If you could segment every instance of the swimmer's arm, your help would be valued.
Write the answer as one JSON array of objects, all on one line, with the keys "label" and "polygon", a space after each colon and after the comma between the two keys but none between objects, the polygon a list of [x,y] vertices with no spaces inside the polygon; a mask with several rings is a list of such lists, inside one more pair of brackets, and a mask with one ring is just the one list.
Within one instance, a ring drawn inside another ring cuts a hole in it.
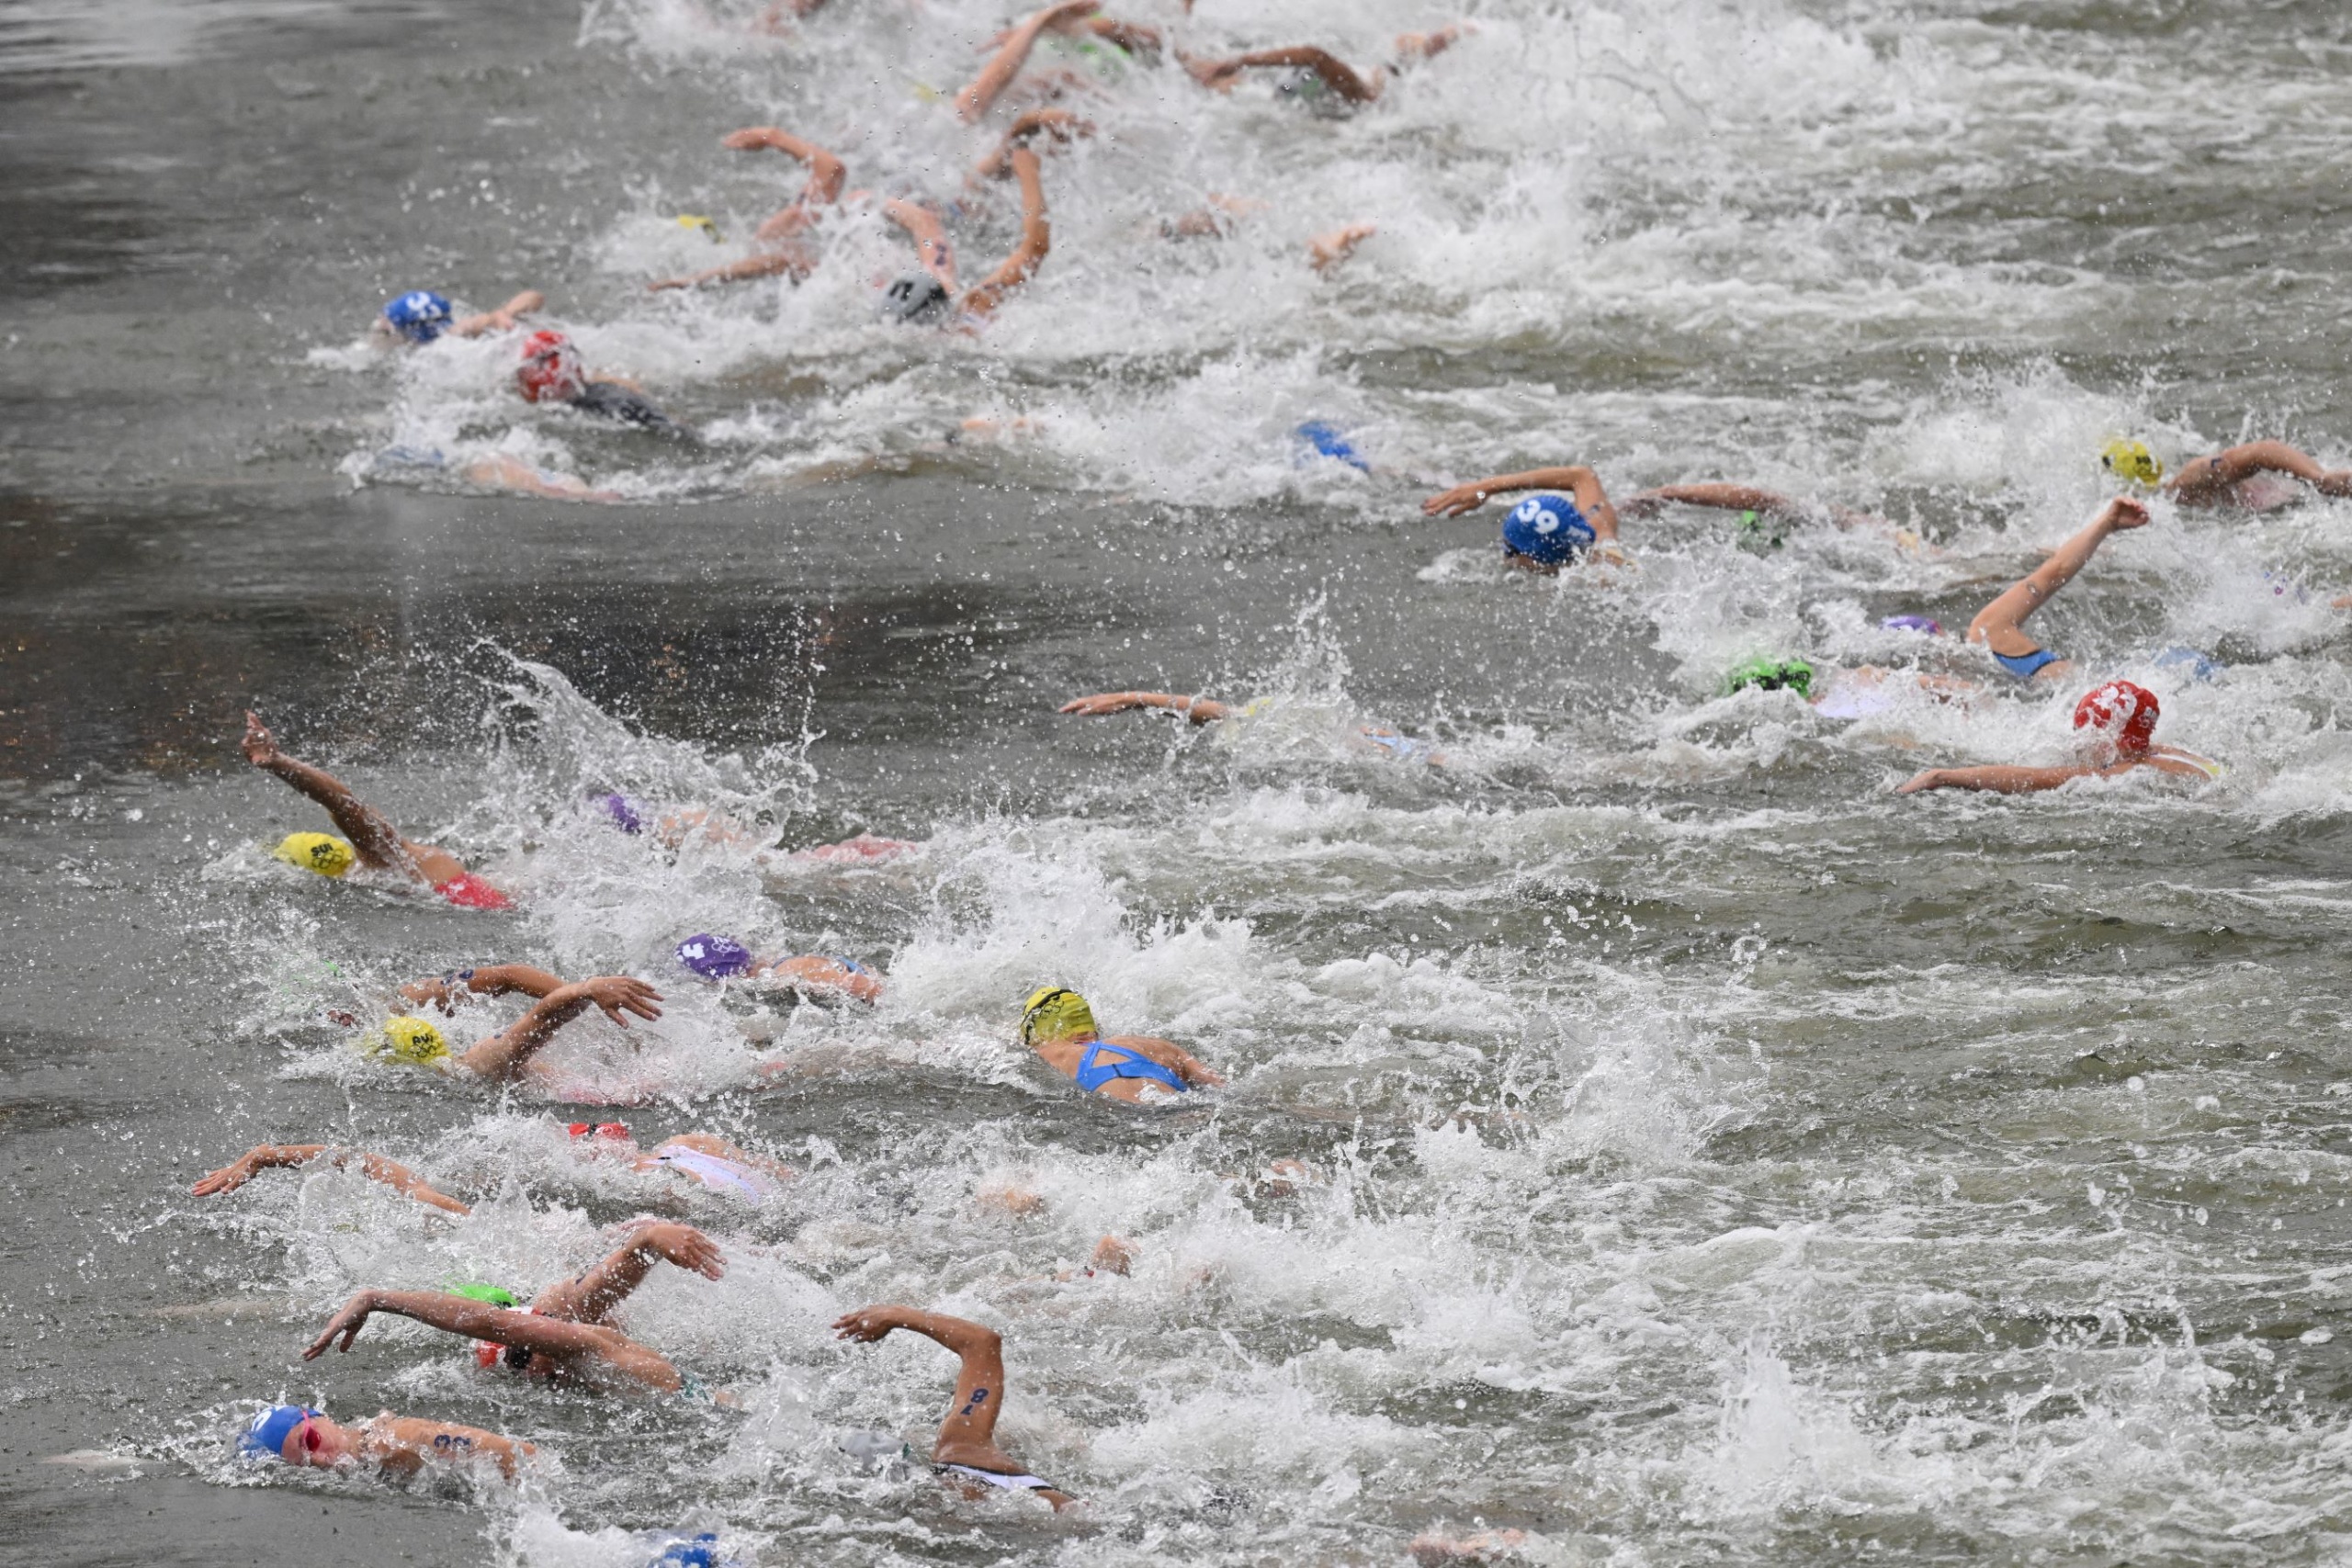
[{"label": "swimmer's arm", "polygon": [[206,1197],[233,1190],[267,1168],[295,1168],[323,1156],[337,1168],[346,1168],[356,1156],[365,1175],[428,1205],[462,1216],[471,1213],[469,1205],[433,1188],[408,1168],[386,1157],[370,1153],[331,1145],[263,1145],[254,1147],[234,1162],[207,1175],[190,1189],[194,1196]]},{"label": "swimmer's arm", "polygon": [[927,1337],[960,1358],[961,1368],[950,1414],[943,1420],[933,1455],[935,1461],[968,1463],[982,1469],[1001,1469],[1012,1461],[991,1441],[1002,1403],[1004,1378],[1000,1335],[970,1320],[895,1305],[876,1305],[853,1312],[834,1323],[838,1337],[864,1343],[876,1342],[897,1328]]},{"label": "swimmer's arm", "polygon": [[905,230],[917,247],[922,265],[952,294],[958,287],[953,253],[943,224],[935,214],[919,203],[894,198],[884,205],[883,215]]},{"label": "swimmer's arm", "polygon": [[805,247],[794,245],[762,253],[700,272],[656,280],[647,285],[648,291],[662,291],[696,288],[707,283],[732,283],[748,281],[782,273],[805,273],[813,269],[813,260]]},{"label": "swimmer's arm", "polygon": [[1315,237],[1309,243],[1310,265],[1318,272],[1326,271],[1343,261],[1365,240],[1377,234],[1377,226],[1367,223],[1354,223]]},{"label": "swimmer's arm", "polygon": [[718,1246],[697,1228],[679,1224],[650,1221],[634,1225],[620,1247],[584,1271],[541,1292],[531,1305],[537,1314],[578,1323],[601,1324],[643,1281],[657,1262],[664,1261],[715,1280],[725,1276],[726,1260]]},{"label": "swimmer's arm", "polygon": [[1580,464],[1495,476],[1461,485],[1426,500],[1421,506],[1426,514],[1459,515],[1476,509],[1493,496],[1527,490],[1567,491],[1593,525],[1597,539],[1611,542],[1618,537],[1618,517],[1593,469]]},{"label": "swimmer's arm", "polygon": [[331,1347],[347,1352],[372,1314],[381,1313],[407,1317],[449,1333],[528,1349],[560,1358],[605,1352],[606,1331],[528,1312],[502,1308],[464,1297],[438,1292],[398,1291],[363,1291],[352,1296],[302,1355],[303,1360],[314,1359]]},{"label": "swimmer's arm", "polygon": [[519,318],[543,309],[545,302],[543,293],[534,289],[526,289],[515,295],[494,310],[458,319],[447,329],[457,336],[471,338],[492,331],[511,331],[515,329]]},{"label": "swimmer's arm", "polygon": [[1019,115],[1001,142],[973,171],[976,178],[1001,179],[1012,174],[1011,152],[1042,132],[1065,144],[1080,136],[1091,136],[1096,129],[1093,124],[1063,108],[1035,108]]},{"label": "swimmer's arm", "polygon": [[1063,715],[1099,716],[1146,708],[1157,708],[1182,715],[1198,726],[1220,721],[1230,716],[1228,705],[1202,696],[1133,691],[1093,694],[1075,699],[1057,710]]},{"label": "swimmer's arm", "polygon": [[519,993],[541,999],[564,986],[561,977],[545,970],[524,964],[492,964],[458,971],[448,976],[426,977],[401,987],[400,994],[414,1004],[432,1004],[446,1014],[455,1010],[456,1000],[451,991],[452,984],[461,984],[469,994],[496,997]]},{"label": "swimmer's arm", "polygon": [[418,1461],[430,1457],[447,1461],[486,1456],[495,1461],[505,1479],[514,1480],[519,1461],[537,1455],[534,1445],[481,1429],[455,1424],[381,1415],[365,1425],[364,1450],[381,1463],[393,1456],[381,1450],[391,1450]]},{"label": "swimmer's arm", "polygon": [[1896,787],[1895,794],[1907,795],[1940,789],[1962,789],[2007,794],[2032,793],[2055,789],[2077,778],[2119,772],[2122,769],[2098,770],[2078,766],[2036,768],[1997,765],[1968,768],[1926,770]]},{"label": "swimmer's arm", "polygon": [[775,150],[807,164],[810,174],[798,200],[828,205],[838,201],[846,179],[846,163],[831,151],[775,127],[750,127],[732,131],[722,138],[722,145],[735,151]]},{"label": "swimmer's arm", "polygon": [[2264,471],[2280,472],[2302,479],[2332,497],[2352,495],[2352,470],[2325,470],[2316,460],[2285,442],[2267,440],[2232,446],[2199,462],[2189,464],[2165,484],[2165,489],[2188,500],[2206,499],[2231,485]]},{"label": "swimmer's arm", "polygon": [[1023,198],[1023,241],[991,275],[964,296],[962,306],[966,311],[980,316],[991,312],[1013,288],[1027,281],[1050,250],[1050,231],[1043,192],[1039,161],[1035,151],[1025,145],[1013,149],[1007,156],[1020,186]]},{"label": "swimmer's arm", "polygon": [[978,120],[1024,65],[1040,34],[1066,21],[1087,16],[1099,8],[1099,0],[1062,0],[1026,17],[1005,36],[1005,41],[975,79],[956,95],[956,113],[967,124]]},{"label": "swimmer's arm", "polygon": [[2033,640],[2021,631],[2022,623],[2076,575],[2112,532],[2147,525],[2152,518],[2141,502],[2117,497],[2090,523],[2053,551],[2035,570],[2001,593],[1973,619],[1965,639],[2002,655],[2019,656],[2033,650]]},{"label": "swimmer's arm", "polygon": [[1451,47],[1466,33],[1477,30],[1469,23],[1454,23],[1426,32],[1408,32],[1398,35],[1394,41],[1395,57],[1400,65],[1430,59]]},{"label": "swimmer's arm", "polygon": [[567,1023],[592,1007],[599,1008],[618,1026],[627,1028],[624,1010],[648,1020],[660,1019],[659,993],[644,981],[621,976],[602,976],[560,987],[542,998],[511,1027],[472,1047],[458,1060],[460,1067],[477,1077],[497,1083],[510,1078]]},{"label": "swimmer's arm", "polygon": [[1758,487],[1729,483],[1705,482],[1661,486],[1639,492],[1622,502],[1625,513],[1643,517],[1652,514],[1668,503],[1733,511],[1753,511],[1761,513],[1787,516],[1800,516],[1804,510],[1800,503],[1786,496]]},{"label": "swimmer's arm", "polygon": [[1249,52],[1225,61],[1199,61],[1178,55],[1190,73],[1204,85],[1223,90],[1243,69],[1267,66],[1305,68],[1317,76],[1330,91],[1350,103],[1360,104],[1375,101],[1385,85],[1385,73],[1375,70],[1368,78],[1362,76],[1328,51],[1313,46],[1297,46]]}]

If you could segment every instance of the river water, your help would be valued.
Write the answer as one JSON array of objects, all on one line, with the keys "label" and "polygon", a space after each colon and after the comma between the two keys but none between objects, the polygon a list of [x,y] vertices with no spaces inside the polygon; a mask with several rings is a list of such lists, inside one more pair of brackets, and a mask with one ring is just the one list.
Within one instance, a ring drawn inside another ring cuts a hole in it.
[{"label": "river water", "polygon": [[[2312,0],[1616,0],[1472,3],[1477,31],[1351,119],[1049,46],[1100,134],[1046,164],[1052,258],[976,340],[907,333],[865,302],[907,251],[864,209],[830,226],[808,282],[651,296],[648,278],[731,258],[797,175],[716,144],[735,125],[777,122],[842,149],[855,186],[947,199],[988,142],[941,105],[1001,16],[976,0],[844,0],[785,37],[753,36],[742,0],[454,4],[99,0],[17,5],[0,21],[0,851],[7,945],[0,1494],[18,1551],[50,1562],[430,1562],[635,1568],[662,1530],[714,1530],[743,1562],[1397,1562],[1420,1532],[1519,1529],[1531,1562],[2323,1562],[2351,1554],[2352,1112],[2342,919],[2352,904],[2351,667],[2331,595],[2352,587],[2352,511],[2182,513],[2114,541],[2034,627],[2080,665],[2159,692],[2165,738],[2227,763],[2202,794],[2124,783],[2023,799],[1890,794],[1917,766],[2064,757],[2073,693],[1828,721],[1790,694],[1716,694],[1737,660],[1792,651],[1990,677],[1977,654],[1877,627],[1900,611],[1958,626],[2099,503],[2101,441],[2140,434],[2170,461],[2267,434],[2345,463],[2352,13]],[[424,1333],[379,1325],[348,1357],[296,1354],[350,1291],[488,1278],[530,1291],[594,1257],[602,1228],[649,1209],[694,1218],[730,1253],[721,1283],[657,1273],[622,1322],[743,1406],[717,1411],[514,1386]],[[323,1010],[382,1011],[404,977],[498,958],[651,977],[671,1010],[628,1038],[592,1019],[548,1052],[560,1087],[493,1096],[364,1060]],[[1424,520],[1420,497],[1478,473],[1577,459],[1613,488],[1729,476],[1883,513],[1933,548],[1814,525],[1759,552],[1703,513],[1628,524],[1629,568],[1537,581],[1499,569],[1492,513]],[[889,1299],[985,1320],[1009,1346],[1008,1447],[1090,1503],[1070,1517],[859,1462],[843,1433],[929,1438],[953,1374],[932,1346],[838,1347],[831,1318]],[[523,898],[498,916],[290,872],[263,848],[319,815],[236,756],[243,708]],[[707,434],[687,448],[524,407],[506,389],[509,339],[371,352],[368,313],[416,286],[489,306],[532,285],[581,344]],[[284,1395],[356,1419],[386,1407],[527,1436],[547,1457],[521,1487],[413,1486],[239,1464],[232,1438],[257,1402]],[[1108,1028],[1178,1038],[1233,1084],[1163,1114],[1083,1100],[1011,1043],[1021,998],[1046,982],[1083,989]],[[758,1213],[580,1160],[557,1121],[719,1130],[802,1172]],[[871,1012],[762,1007],[683,976],[669,950],[693,931],[862,958],[892,976]],[[1317,40],[1361,62],[1447,15],[1393,0],[1145,5],[1197,49]],[[786,850],[872,830],[920,850],[854,868],[697,841],[674,855],[598,825],[600,789],[718,809]],[[481,1203],[457,1222],[345,1173],[275,1173],[208,1201],[187,1184],[263,1139],[363,1145]],[[1057,717],[1071,695],[1132,686],[1265,701],[1222,728]],[[577,506],[473,492],[452,471],[500,452],[623,495]],[[1015,214],[999,193],[957,220],[969,273],[1010,248]],[[1166,241],[1159,224],[1218,195],[1256,203],[1222,240]],[[1305,265],[1311,234],[1363,220],[1381,232],[1329,275]],[[1132,1275],[1059,1280],[1109,1232],[1135,1245]],[[1301,453],[1306,419],[1341,427],[1374,471]],[[1429,741],[1443,764],[1366,745],[1363,721]],[[2179,644],[2227,665],[2209,682],[2153,660]],[[764,1061],[826,1068],[759,1091]]]}]

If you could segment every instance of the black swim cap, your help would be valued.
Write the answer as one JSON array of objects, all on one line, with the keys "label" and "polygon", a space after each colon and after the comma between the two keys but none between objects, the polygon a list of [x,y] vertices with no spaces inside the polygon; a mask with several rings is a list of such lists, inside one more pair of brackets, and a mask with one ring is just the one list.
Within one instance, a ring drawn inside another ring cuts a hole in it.
[{"label": "black swim cap", "polygon": [[903,276],[893,281],[886,289],[882,311],[892,319],[904,323],[926,320],[947,304],[950,299],[947,289],[932,275],[925,273]]}]

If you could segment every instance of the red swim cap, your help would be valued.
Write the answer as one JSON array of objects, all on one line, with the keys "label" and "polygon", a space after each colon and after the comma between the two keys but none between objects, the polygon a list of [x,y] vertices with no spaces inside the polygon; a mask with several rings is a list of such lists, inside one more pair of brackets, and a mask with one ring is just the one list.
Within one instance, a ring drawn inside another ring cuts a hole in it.
[{"label": "red swim cap", "polygon": [[435,886],[434,890],[450,903],[462,908],[497,911],[508,910],[514,907],[511,899],[502,892],[467,873]]},{"label": "red swim cap", "polygon": [[2073,716],[2076,729],[2098,729],[2122,752],[2135,753],[2147,751],[2161,711],[2155,694],[2130,682],[2112,681],[2092,690],[2080,700]]},{"label": "red swim cap", "polygon": [[523,362],[516,371],[517,384],[526,400],[535,403],[548,400],[562,401],[577,397],[584,388],[585,378],[578,352],[565,334],[551,330],[533,333],[521,346]]},{"label": "red swim cap", "polygon": [[478,1366],[485,1370],[495,1370],[501,1365],[507,1347],[492,1341],[479,1340],[475,1342],[474,1352]]}]

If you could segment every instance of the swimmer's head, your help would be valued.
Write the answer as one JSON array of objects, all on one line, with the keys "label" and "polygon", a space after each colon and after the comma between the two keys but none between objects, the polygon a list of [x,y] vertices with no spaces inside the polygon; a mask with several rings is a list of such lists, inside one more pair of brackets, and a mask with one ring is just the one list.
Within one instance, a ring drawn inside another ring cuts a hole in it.
[{"label": "swimmer's head", "polygon": [[1802,697],[1808,697],[1815,671],[1810,663],[1802,659],[1758,657],[1747,660],[1734,669],[1726,677],[1724,694],[1732,694],[1752,686],[1766,691],[1792,690]]},{"label": "swimmer's head", "polygon": [[392,1016],[364,1043],[368,1054],[414,1066],[432,1067],[451,1056],[447,1043],[436,1027],[425,1020],[405,1015]]},{"label": "swimmer's head", "polygon": [[1501,526],[1501,540],[1506,551],[1544,567],[1557,567],[1577,559],[1595,542],[1597,532],[1570,498],[1551,492],[1525,497],[1510,510]]},{"label": "swimmer's head", "polygon": [[2165,467],[2143,442],[2118,438],[2106,444],[2100,454],[2101,466],[2108,472],[2134,486],[2153,489],[2162,479]]},{"label": "swimmer's head", "polygon": [[431,343],[447,331],[454,317],[449,299],[431,290],[415,290],[390,300],[382,308],[381,316],[391,331],[409,343],[421,345]]},{"label": "swimmer's head", "polygon": [[1913,632],[1929,636],[1939,636],[1942,630],[1939,623],[1928,616],[1914,614],[1905,614],[1887,617],[1880,624],[1883,630]]},{"label": "swimmer's head", "polygon": [[2075,729],[2095,731],[2098,738],[2124,755],[2144,755],[2149,750],[2161,710],[2156,696],[2145,689],[2129,682],[2110,681],[2087,693],[2077,705],[2073,720]]},{"label": "swimmer's head", "polygon": [[639,834],[644,830],[647,809],[643,804],[626,795],[615,792],[602,794],[592,797],[596,809],[620,831],[632,836]]},{"label": "swimmer's head", "polygon": [[321,1416],[321,1412],[295,1404],[279,1404],[262,1411],[249,1428],[239,1438],[240,1454],[252,1459],[284,1459],[287,1439],[306,1422]]},{"label": "swimmer's head", "polygon": [[745,946],[730,938],[708,933],[698,933],[680,942],[675,949],[677,958],[686,968],[707,979],[717,980],[744,974],[752,967],[752,955]]},{"label": "swimmer's head", "polygon": [[923,322],[939,319],[950,302],[950,296],[944,286],[928,272],[903,276],[891,282],[884,291],[881,310],[885,318],[904,323]]},{"label": "swimmer's head", "polygon": [[332,878],[344,876],[356,862],[355,851],[347,840],[323,833],[302,832],[287,835],[272,852],[274,858]]},{"label": "swimmer's head", "polygon": [[1100,1032],[1088,1004],[1080,994],[1062,987],[1046,987],[1033,993],[1023,1005],[1020,1032],[1023,1044],[1033,1046],[1042,1042],[1074,1037],[1091,1037]]},{"label": "swimmer's head", "polygon": [[515,373],[518,388],[526,401],[537,403],[544,400],[567,401],[581,396],[587,382],[577,349],[563,333],[541,330],[529,335],[521,345],[522,361]]}]

